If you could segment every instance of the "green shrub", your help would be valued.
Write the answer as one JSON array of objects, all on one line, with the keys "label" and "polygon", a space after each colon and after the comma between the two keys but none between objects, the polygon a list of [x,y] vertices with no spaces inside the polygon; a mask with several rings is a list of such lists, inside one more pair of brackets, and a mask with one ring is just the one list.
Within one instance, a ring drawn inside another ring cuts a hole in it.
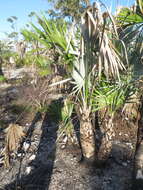
[{"label": "green shrub", "polygon": [[6,80],[6,78],[2,75],[0,75],[0,82],[5,82]]}]

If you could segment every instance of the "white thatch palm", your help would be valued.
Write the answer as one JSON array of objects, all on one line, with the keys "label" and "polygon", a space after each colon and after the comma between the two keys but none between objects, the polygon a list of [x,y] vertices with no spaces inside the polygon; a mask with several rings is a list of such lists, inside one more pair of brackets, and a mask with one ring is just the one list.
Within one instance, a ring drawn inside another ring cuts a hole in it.
[{"label": "white thatch palm", "polygon": [[[95,159],[95,144],[94,129],[92,125],[91,119],[91,115],[94,109],[94,99],[96,98],[95,93],[96,86],[99,81],[104,74],[106,80],[110,81],[110,79],[120,81],[120,70],[124,70],[125,68],[121,58],[120,52],[118,51],[113,43],[113,40],[118,40],[118,36],[116,32],[114,23],[110,21],[110,27],[107,26],[106,23],[107,20],[113,21],[113,19],[109,13],[102,14],[98,6],[95,3],[93,6],[88,8],[84,13],[81,20],[82,21],[81,40],[80,52],[80,56],[74,64],[73,75],[74,82],[74,86],[73,91],[76,95],[75,101],[77,102],[78,112],[80,123],[80,131],[81,143],[83,155],[86,159]],[[111,118],[110,125],[111,126],[112,119]]]}]

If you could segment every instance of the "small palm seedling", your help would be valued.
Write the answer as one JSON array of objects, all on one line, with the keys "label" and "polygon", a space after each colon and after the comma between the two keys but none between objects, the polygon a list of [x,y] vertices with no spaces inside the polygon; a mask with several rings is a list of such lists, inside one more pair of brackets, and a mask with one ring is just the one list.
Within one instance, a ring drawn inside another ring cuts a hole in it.
[{"label": "small palm seedling", "polygon": [[74,110],[74,103],[68,98],[67,97],[64,101],[64,104],[61,110],[61,119],[60,130],[60,134],[58,139],[61,139],[59,138],[64,137],[63,142],[64,140],[64,144],[65,144],[69,141],[71,141],[73,144],[75,141],[74,134],[74,130],[73,119],[74,119],[76,118],[73,118]]}]

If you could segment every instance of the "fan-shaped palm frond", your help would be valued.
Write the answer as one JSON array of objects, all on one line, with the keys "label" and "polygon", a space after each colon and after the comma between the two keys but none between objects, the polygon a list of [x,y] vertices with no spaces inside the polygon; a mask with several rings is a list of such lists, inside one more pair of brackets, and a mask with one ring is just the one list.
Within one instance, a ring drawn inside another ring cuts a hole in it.
[{"label": "fan-shaped palm frond", "polygon": [[[134,77],[137,78],[141,75],[143,74],[143,71],[142,73],[140,72],[143,68],[141,68],[141,62],[143,50],[143,9],[143,1],[141,0],[137,0],[136,3],[137,4],[130,8],[122,8],[117,16],[118,26],[119,24],[120,35],[120,39],[122,39],[126,45],[127,49],[127,50],[129,53],[129,62],[134,65],[135,68],[133,69],[136,70],[137,69],[137,72],[135,72],[135,75],[139,75]],[[140,68],[138,69],[136,68]]]}]

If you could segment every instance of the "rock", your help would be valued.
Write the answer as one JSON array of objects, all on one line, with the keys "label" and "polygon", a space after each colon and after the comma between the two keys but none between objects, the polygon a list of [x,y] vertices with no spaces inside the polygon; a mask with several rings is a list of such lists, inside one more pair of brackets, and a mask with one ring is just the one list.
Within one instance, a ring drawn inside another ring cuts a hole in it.
[{"label": "rock", "polygon": [[68,137],[66,135],[63,140],[63,143],[66,144],[68,140]]},{"label": "rock", "polygon": [[137,170],[136,180],[137,179],[142,179],[143,181],[143,174],[141,169]]},{"label": "rock", "polygon": [[130,119],[127,117],[123,118],[127,121]]},{"label": "rock", "polygon": [[125,162],[122,163],[123,166],[127,167],[128,164]]},{"label": "rock", "polygon": [[8,94],[18,94],[19,91],[18,90],[16,87],[12,87],[12,88],[8,90]]},{"label": "rock", "polygon": [[36,155],[32,154],[34,155],[30,156],[29,160],[31,161],[35,159],[36,157]]},{"label": "rock", "polygon": [[0,83],[0,87],[1,89],[5,89],[11,86],[11,84],[5,83]]},{"label": "rock", "polygon": [[30,143],[24,142],[23,144],[23,148],[25,152],[29,149],[30,145]]},{"label": "rock", "polygon": [[25,173],[28,175],[29,173],[30,175],[30,173],[32,169],[32,168],[33,167],[30,166],[26,167]]},{"label": "rock", "polygon": [[65,147],[67,146],[63,145],[62,144],[61,149],[65,149]]},{"label": "rock", "polygon": [[35,128],[41,130],[42,125],[43,121],[39,121],[35,124]]},{"label": "rock", "polygon": [[128,145],[132,150],[134,148],[132,144],[133,143],[126,143],[127,147]]},{"label": "rock", "polygon": [[22,155],[22,153],[18,153],[17,156],[17,157],[21,157]]},{"label": "rock", "polygon": [[7,79],[18,79],[23,78],[25,72],[25,68],[21,68],[17,69],[13,69],[4,71],[4,75],[5,75]]},{"label": "rock", "polygon": [[[43,121],[39,121],[35,124],[35,128],[34,133],[40,135],[42,133],[42,129],[41,128],[43,123],[41,122]],[[35,136],[36,138],[36,135]]]}]

